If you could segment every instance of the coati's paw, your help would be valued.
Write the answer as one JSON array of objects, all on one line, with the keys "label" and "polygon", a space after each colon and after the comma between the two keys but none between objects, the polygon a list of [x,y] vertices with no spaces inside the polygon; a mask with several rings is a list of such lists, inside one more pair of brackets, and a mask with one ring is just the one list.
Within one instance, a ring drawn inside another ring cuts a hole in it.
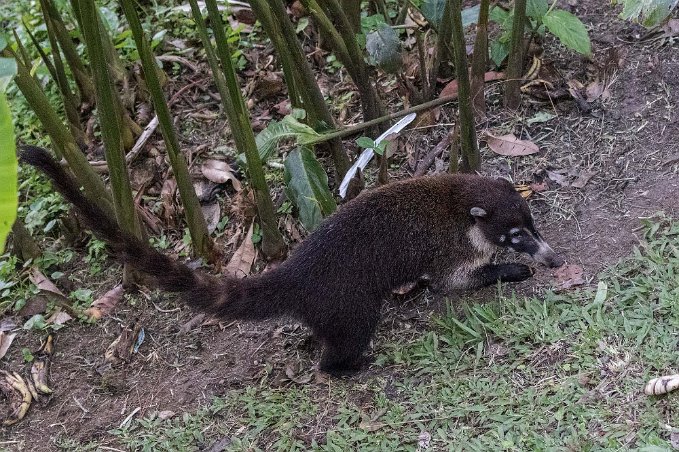
[{"label": "coati's paw", "polygon": [[350,363],[345,362],[327,363],[321,363],[320,370],[336,378],[349,377],[354,375],[359,372],[373,360],[367,357],[362,357]]},{"label": "coati's paw", "polygon": [[528,265],[517,263],[510,263],[508,264],[503,264],[500,273],[500,281],[505,282],[518,282],[526,280],[534,275],[534,269]]}]

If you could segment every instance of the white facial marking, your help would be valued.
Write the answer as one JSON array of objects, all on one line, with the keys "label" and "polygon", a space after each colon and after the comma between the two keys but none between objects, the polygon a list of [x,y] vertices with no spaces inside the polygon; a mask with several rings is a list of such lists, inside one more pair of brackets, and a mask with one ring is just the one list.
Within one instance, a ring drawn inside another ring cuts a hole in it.
[{"label": "white facial marking", "polygon": [[506,234],[505,236],[504,234],[500,236],[500,242],[505,242],[506,240]]}]

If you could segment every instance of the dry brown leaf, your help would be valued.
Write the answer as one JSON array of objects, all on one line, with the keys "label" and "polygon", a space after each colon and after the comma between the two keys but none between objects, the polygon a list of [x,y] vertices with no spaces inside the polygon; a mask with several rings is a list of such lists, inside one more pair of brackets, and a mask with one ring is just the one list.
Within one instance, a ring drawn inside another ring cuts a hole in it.
[{"label": "dry brown leaf", "polygon": [[548,178],[560,185],[565,187],[569,186],[569,184],[567,180],[567,176],[565,176],[554,171],[547,171]]},{"label": "dry brown leaf", "polygon": [[17,333],[0,332],[0,359],[4,357],[13,341],[17,334]]},{"label": "dry brown leaf", "polygon": [[486,143],[491,150],[498,154],[508,156],[521,156],[533,154],[539,152],[539,147],[530,141],[518,139],[515,135],[509,134],[496,137],[490,134],[487,134],[486,139]]},{"label": "dry brown leaf", "polygon": [[534,183],[530,184],[530,189],[534,192],[538,193],[546,190],[549,188],[547,183],[543,181],[544,182]]},{"label": "dry brown leaf", "polygon": [[108,315],[118,303],[122,300],[124,292],[123,286],[119,284],[92,303],[91,307],[85,310],[85,313],[92,319],[98,320]]},{"label": "dry brown leaf", "polygon": [[198,313],[193,317],[182,325],[179,330],[179,334],[185,334],[192,330],[201,324],[207,315],[203,313]]},{"label": "dry brown leaf", "polygon": [[59,309],[54,312],[50,316],[46,321],[47,324],[62,325],[74,318],[66,312]]},{"label": "dry brown leaf", "polygon": [[209,204],[201,205],[202,213],[206,221],[207,225],[207,229],[210,234],[215,230],[221,218],[221,209],[219,203],[215,201]]},{"label": "dry brown leaf", "polygon": [[208,180],[220,184],[228,182],[230,180],[235,190],[240,191],[242,188],[241,182],[237,179],[229,165],[225,161],[211,159],[204,162],[201,166],[201,172]]},{"label": "dry brown leaf", "polygon": [[33,315],[45,313],[49,302],[48,297],[43,295],[39,294],[28,299],[26,303],[16,314],[22,317],[32,317]]},{"label": "dry brown leaf", "polygon": [[[458,95],[458,84],[457,80],[453,80],[444,87],[439,95],[439,98]],[[497,80],[501,80],[505,78],[505,74],[501,72],[489,71],[484,74],[484,81],[487,82]]]},{"label": "dry brown leaf", "polygon": [[225,273],[230,276],[234,276],[238,278],[243,278],[249,275],[256,256],[256,250],[252,238],[254,227],[254,223],[252,223],[245,238],[227,265]]},{"label": "dry brown leaf", "polygon": [[58,295],[64,298],[67,298],[48,278],[35,267],[32,267],[30,271],[29,276],[30,281],[38,287],[38,289]]},{"label": "dry brown leaf", "polygon": [[592,177],[598,173],[597,171],[590,171],[582,170],[579,174],[577,179],[570,185],[573,187],[578,188],[582,188],[590,181]]},{"label": "dry brown leaf", "polygon": [[574,264],[566,264],[559,268],[555,272],[555,276],[557,283],[557,288],[565,290],[575,286],[584,284],[586,282],[583,278],[583,269],[581,266]]}]

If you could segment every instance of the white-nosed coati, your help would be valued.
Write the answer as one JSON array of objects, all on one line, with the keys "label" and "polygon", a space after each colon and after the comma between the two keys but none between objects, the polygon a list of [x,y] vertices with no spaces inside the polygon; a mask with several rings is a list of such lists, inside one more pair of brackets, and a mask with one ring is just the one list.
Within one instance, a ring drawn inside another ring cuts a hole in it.
[{"label": "white-nosed coati", "polygon": [[527,204],[508,181],[471,175],[442,175],[404,180],[362,193],[325,220],[318,229],[302,242],[287,260],[271,271],[243,279],[216,277],[192,270],[160,253],[147,244],[120,229],[116,222],[82,194],[77,184],[44,149],[26,146],[21,154],[21,160],[41,170],[51,179],[56,189],[78,208],[88,226],[102,239],[108,243],[119,260],[157,278],[158,285],[164,290],[183,293],[187,304],[226,319],[260,320],[277,316],[289,316],[307,324],[324,345],[320,369],[335,375],[350,373],[360,368],[363,354],[378,323],[382,301],[390,290],[410,282],[426,279],[437,289],[477,288],[501,281],[522,281],[534,274],[530,267],[517,263],[490,264],[491,257],[499,246],[530,254],[536,261],[551,267],[559,266],[564,262],[542,239],[536,230]]}]

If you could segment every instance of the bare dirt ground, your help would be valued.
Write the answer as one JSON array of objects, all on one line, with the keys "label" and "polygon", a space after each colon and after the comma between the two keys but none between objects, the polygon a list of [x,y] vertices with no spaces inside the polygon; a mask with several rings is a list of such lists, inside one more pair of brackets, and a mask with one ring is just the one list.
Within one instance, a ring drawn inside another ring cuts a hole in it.
[{"label": "bare dirt ground", "polygon": [[[518,160],[496,156],[485,150],[483,173],[510,175],[518,182],[542,182],[548,170],[565,176],[572,182],[583,171],[595,173],[582,189],[549,181],[549,190],[533,194],[531,204],[540,229],[554,248],[565,255],[568,261],[582,266],[589,280],[630,252],[638,239],[636,233],[641,219],[662,210],[669,216],[679,216],[679,114],[679,53],[672,43],[640,42],[635,38],[644,31],[619,19],[607,2],[587,1],[575,5],[574,11],[591,29],[595,63],[601,63],[615,47],[620,66],[608,76],[610,98],[594,100],[584,112],[573,99],[553,105],[526,97],[524,110],[516,115],[491,116],[489,127],[508,130],[539,143],[541,150],[537,157]],[[155,411],[170,410],[181,413],[209,403],[214,395],[228,395],[229,390],[256,384],[267,374],[267,384],[286,384],[286,365],[307,370],[316,362],[317,352],[304,329],[285,321],[202,326],[180,334],[180,327],[195,315],[187,307],[176,305],[171,296],[134,296],[135,304],[122,303],[111,317],[93,326],[73,322],[58,334],[50,379],[56,393],[46,407],[35,406],[18,426],[0,429],[0,441],[10,450],[55,450],[53,439],[61,435],[81,441],[99,439],[106,443],[107,431],[117,427],[137,406],[139,418]],[[103,365],[104,350],[120,333],[122,325],[138,320],[144,327],[147,338],[129,363],[110,368]],[[405,323],[426,325],[428,310],[438,305],[397,302],[388,306],[377,341],[391,334],[398,334]],[[554,42],[548,42],[545,58],[565,79],[576,78],[587,84],[587,62],[557,52]],[[1,367],[22,369],[21,348],[38,349],[39,334],[23,334]],[[407,142],[430,149],[438,142],[432,136],[448,129],[432,127],[405,134]],[[514,288],[523,294],[547,289],[554,284],[551,272],[541,268],[537,277]],[[541,109],[559,115],[548,122],[528,125],[520,118],[529,118]],[[374,365],[356,377],[359,381],[371,372],[389,372]],[[493,295],[495,288],[479,293],[479,298]],[[405,155],[399,175],[408,171]],[[452,116],[449,106],[442,117]],[[433,165],[432,171],[445,165]],[[217,133],[212,141],[221,140]]]}]

